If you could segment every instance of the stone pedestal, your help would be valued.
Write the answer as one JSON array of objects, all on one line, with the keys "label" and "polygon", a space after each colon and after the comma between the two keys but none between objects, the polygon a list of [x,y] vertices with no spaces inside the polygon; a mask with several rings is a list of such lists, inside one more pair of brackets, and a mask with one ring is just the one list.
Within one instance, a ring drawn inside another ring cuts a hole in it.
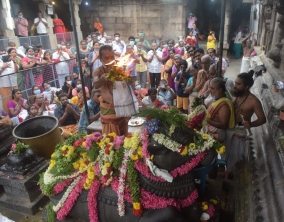
[{"label": "stone pedestal", "polygon": [[5,192],[0,198],[0,206],[25,213],[30,214],[35,214],[39,209],[39,208],[44,206],[48,201],[48,197],[42,194],[39,187],[37,183],[39,179],[39,174],[46,170],[48,166],[48,161],[44,161],[38,165],[34,167],[33,171],[23,179],[15,178],[7,174],[0,175],[0,183],[3,187]]}]

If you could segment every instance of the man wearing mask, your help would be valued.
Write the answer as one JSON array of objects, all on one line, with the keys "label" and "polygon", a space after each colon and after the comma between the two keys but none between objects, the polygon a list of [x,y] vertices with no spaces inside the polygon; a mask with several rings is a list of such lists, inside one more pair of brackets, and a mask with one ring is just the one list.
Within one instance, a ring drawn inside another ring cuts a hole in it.
[{"label": "man wearing mask", "polygon": [[137,51],[137,48],[135,44],[135,37],[131,36],[127,39],[129,40],[129,44],[133,46],[134,51]]},{"label": "man wearing mask", "polygon": [[65,76],[69,75],[70,72],[68,64],[65,60],[69,60],[70,58],[67,52],[63,52],[66,50],[66,45],[63,41],[61,44],[58,44],[57,49],[53,54],[52,57],[54,59],[60,60],[60,62],[55,65],[58,76],[59,85],[60,89],[64,84],[65,80]]},{"label": "man wearing mask", "polygon": [[16,29],[16,35],[19,37],[23,37],[28,36],[28,23],[27,18],[26,20],[23,16],[23,14],[20,10],[18,13],[18,17],[16,18],[14,18],[15,25]]},{"label": "man wearing mask", "polygon": [[159,84],[160,84],[162,68],[161,66],[162,64],[162,52],[157,50],[157,45],[156,43],[152,43],[152,49],[148,52],[147,56],[148,64],[148,72],[149,70],[151,88],[158,88]]},{"label": "man wearing mask", "polygon": [[34,19],[34,23],[36,27],[37,31],[37,34],[40,35],[46,35],[47,33],[47,29],[46,29],[48,25],[46,19],[45,20],[42,16],[42,13],[40,12],[37,13],[38,17]]},{"label": "man wearing mask", "polygon": [[124,41],[120,39],[120,35],[119,33],[115,33],[114,35],[114,39],[116,40],[112,41],[113,46],[117,45],[118,46],[119,46],[121,53],[124,54],[126,50],[126,45]]},{"label": "man wearing mask", "polygon": [[150,50],[151,50],[151,46],[149,42],[146,40],[145,39],[145,34],[143,32],[139,32],[141,33],[138,33],[138,39],[135,39],[135,43],[140,42],[138,41],[142,42],[142,49],[147,52]]},{"label": "man wearing mask", "polygon": [[66,139],[68,135],[77,133],[78,131],[78,124],[77,124],[80,118],[80,112],[78,106],[69,103],[68,100],[67,95],[65,94],[60,94],[59,97],[60,105],[56,107],[55,111],[54,112],[55,117],[59,120],[59,125],[63,130],[63,135]]},{"label": "man wearing mask", "polygon": [[114,52],[115,58],[116,59],[120,58],[120,57],[122,54],[122,52],[120,48],[117,44],[113,45],[113,43],[111,39],[111,36],[107,36],[106,39],[105,45],[108,45],[112,47]]},{"label": "man wearing mask", "polygon": [[146,87],[147,77],[147,67],[145,63],[145,62],[149,61],[147,59],[147,54],[142,48],[142,42],[138,42],[137,45],[137,56],[139,57],[140,61],[137,65],[136,63],[137,80],[138,81],[141,83],[142,88],[144,88]]}]

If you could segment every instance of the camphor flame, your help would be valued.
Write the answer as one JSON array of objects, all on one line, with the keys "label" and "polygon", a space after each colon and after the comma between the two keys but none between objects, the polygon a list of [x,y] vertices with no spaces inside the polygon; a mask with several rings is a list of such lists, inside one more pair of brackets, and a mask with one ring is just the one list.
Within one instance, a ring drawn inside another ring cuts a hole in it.
[{"label": "camphor flame", "polygon": [[104,65],[113,65],[118,67],[122,67],[127,66],[132,63],[132,61],[135,59],[131,59],[128,63],[129,57],[132,55],[130,54],[126,55],[125,56],[118,59],[116,59]]}]

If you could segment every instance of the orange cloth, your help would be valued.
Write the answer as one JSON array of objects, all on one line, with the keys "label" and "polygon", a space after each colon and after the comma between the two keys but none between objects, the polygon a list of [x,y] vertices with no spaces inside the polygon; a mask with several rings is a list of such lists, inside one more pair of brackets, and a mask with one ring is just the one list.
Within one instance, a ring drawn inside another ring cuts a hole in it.
[{"label": "orange cloth", "polygon": [[69,136],[67,135],[73,135],[77,133],[78,131],[78,123],[73,125],[61,126],[61,127],[63,130],[63,137],[66,138]]},{"label": "orange cloth", "polygon": [[106,134],[106,135],[113,132],[117,134],[115,135],[123,136],[121,135],[127,136],[128,134],[128,125],[129,117],[119,117],[118,119],[114,113],[114,107],[113,103],[111,104],[103,103],[103,101],[102,97],[99,97],[100,104],[101,110],[101,116],[102,130],[102,134]]},{"label": "orange cloth", "polygon": [[99,22],[94,22],[94,28],[96,28],[102,36],[103,33],[103,25]]}]

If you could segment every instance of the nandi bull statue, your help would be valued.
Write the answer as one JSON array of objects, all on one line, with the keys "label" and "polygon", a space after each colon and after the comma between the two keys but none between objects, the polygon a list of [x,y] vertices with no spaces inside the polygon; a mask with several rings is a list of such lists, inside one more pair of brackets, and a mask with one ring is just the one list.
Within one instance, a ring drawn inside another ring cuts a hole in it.
[{"label": "nandi bull statue", "polygon": [[97,132],[90,135],[80,134],[74,135],[65,140],[64,144],[59,144],[52,155],[48,169],[41,176],[39,183],[43,193],[51,197],[51,204],[48,211],[48,219],[52,213],[57,219],[62,220],[67,216],[83,219],[87,221],[116,222],[129,221],[133,222],[184,221],[199,221],[202,212],[197,202],[198,194],[195,185],[192,170],[197,167],[209,165],[216,156],[216,152],[220,153],[224,152],[224,147],[210,136],[202,132],[205,125],[205,109],[200,106],[194,113],[188,116],[181,113],[177,110],[166,106],[161,109],[144,109],[138,116],[147,118],[143,132],[136,132],[125,137],[113,134],[103,135]]}]

